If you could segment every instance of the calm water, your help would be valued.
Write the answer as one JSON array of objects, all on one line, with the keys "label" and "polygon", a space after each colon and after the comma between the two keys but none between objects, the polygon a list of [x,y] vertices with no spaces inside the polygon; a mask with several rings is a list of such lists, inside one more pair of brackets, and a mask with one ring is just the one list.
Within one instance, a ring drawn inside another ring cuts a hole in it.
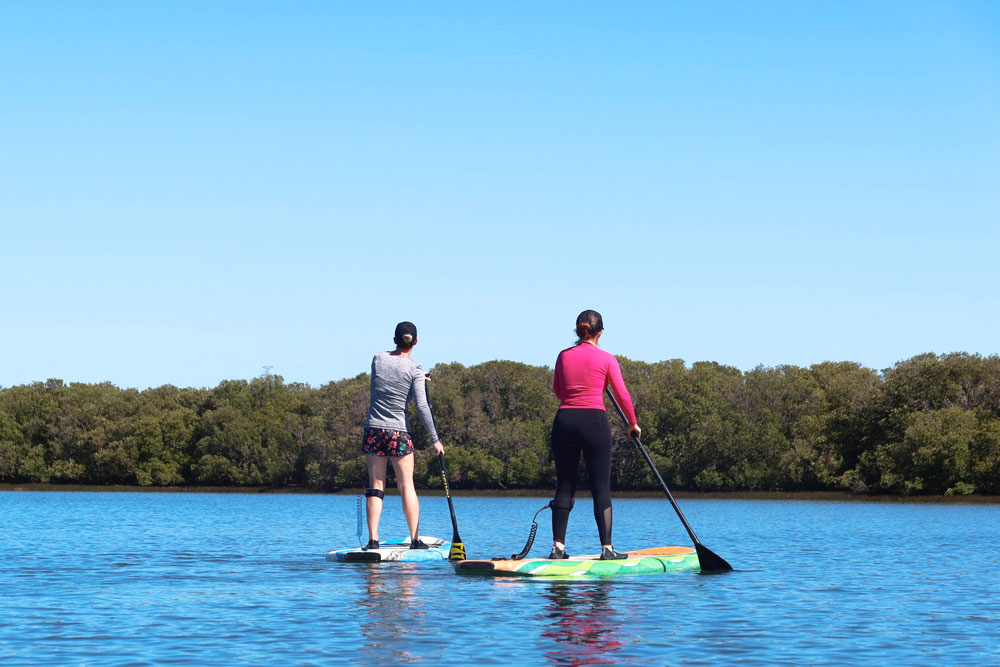
[{"label": "calm water", "polygon": [[[326,550],[357,544],[354,496],[1,492],[0,503],[0,661],[3,665],[248,664],[283,665],[386,662],[558,665],[611,663],[689,665],[855,664],[866,661],[915,665],[1000,665],[1000,507],[770,501],[684,500],[681,505],[701,539],[740,571],[715,577],[687,573],[585,582],[543,582],[456,576],[448,564],[370,566],[326,563]],[[541,498],[459,498],[455,499],[461,533],[472,557],[487,557],[519,551]],[[666,500],[616,499],[615,545],[622,549],[689,542]],[[583,497],[570,521],[569,553],[594,552],[597,540],[588,498]],[[422,534],[451,536],[445,498],[424,497]],[[397,497],[387,498],[382,537],[406,534]],[[533,556],[547,555],[548,512],[544,512]]]}]

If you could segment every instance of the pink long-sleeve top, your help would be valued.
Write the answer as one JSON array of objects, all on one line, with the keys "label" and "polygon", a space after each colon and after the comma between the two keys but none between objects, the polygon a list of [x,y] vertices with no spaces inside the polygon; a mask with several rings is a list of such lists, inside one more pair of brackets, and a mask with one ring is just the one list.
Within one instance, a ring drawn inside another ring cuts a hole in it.
[{"label": "pink long-sleeve top", "polygon": [[609,386],[631,425],[636,423],[634,408],[629,394],[623,380],[619,363],[613,355],[589,343],[582,343],[562,351],[556,360],[553,390],[560,402],[560,409],[596,409],[605,410],[603,396],[605,389]]}]

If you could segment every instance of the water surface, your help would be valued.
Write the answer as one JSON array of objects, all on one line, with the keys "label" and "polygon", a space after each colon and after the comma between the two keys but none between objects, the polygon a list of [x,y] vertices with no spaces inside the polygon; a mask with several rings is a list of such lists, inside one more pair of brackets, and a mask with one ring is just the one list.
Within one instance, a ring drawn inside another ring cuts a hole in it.
[{"label": "water surface", "polygon": [[[325,551],[356,544],[356,500],[351,496],[122,493],[0,492],[0,663],[7,665],[245,664],[298,665],[384,661],[397,663],[646,664],[695,665],[854,664],[871,661],[916,665],[994,665],[1000,663],[1000,506],[786,501],[682,500],[682,507],[704,543],[731,562],[738,572],[712,576],[684,573],[577,582],[553,582],[456,576],[448,563],[373,565],[327,563]],[[460,530],[472,558],[519,552],[534,514],[546,498],[456,498]],[[690,542],[665,499],[615,499],[615,545],[623,549]],[[582,497],[571,519],[566,548],[571,553],[595,552],[598,545],[588,498]],[[424,497],[422,533],[449,538],[451,530],[444,498]],[[382,537],[405,535],[398,497],[389,497],[384,516]],[[544,511],[534,556],[547,554],[548,513]]]}]

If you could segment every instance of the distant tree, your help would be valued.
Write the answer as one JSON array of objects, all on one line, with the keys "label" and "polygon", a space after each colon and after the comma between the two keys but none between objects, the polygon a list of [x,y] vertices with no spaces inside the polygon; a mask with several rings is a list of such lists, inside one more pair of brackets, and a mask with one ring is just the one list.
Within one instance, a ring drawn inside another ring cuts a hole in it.
[{"label": "distant tree", "polygon": [[877,453],[882,473],[880,484],[883,489],[906,492],[927,492],[942,493],[954,488],[958,484],[969,484],[971,477],[969,466],[970,462],[970,448],[977,434],[977,420],[972,412],[958,408],[946,408],[937,410],[916,412],[911,414],[902,440],[885,444],[878,448]]}]

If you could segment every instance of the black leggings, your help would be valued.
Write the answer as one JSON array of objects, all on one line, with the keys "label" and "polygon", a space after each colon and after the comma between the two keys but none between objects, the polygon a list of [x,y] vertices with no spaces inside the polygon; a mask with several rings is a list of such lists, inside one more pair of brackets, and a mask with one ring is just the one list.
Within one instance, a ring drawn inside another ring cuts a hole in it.
[{"label": "black leggings", "polygon": [[557,476],[556,494],[552,504],[552,528],[554,541],[564,543],[567,525],[576,489],[580,456],[582,452],[590,480],[595,517],[602,545],[611,544],[612,518],[610,485],[612,438],[606,412],[598,409],[559,409],[553,424],[551,441]]}]

